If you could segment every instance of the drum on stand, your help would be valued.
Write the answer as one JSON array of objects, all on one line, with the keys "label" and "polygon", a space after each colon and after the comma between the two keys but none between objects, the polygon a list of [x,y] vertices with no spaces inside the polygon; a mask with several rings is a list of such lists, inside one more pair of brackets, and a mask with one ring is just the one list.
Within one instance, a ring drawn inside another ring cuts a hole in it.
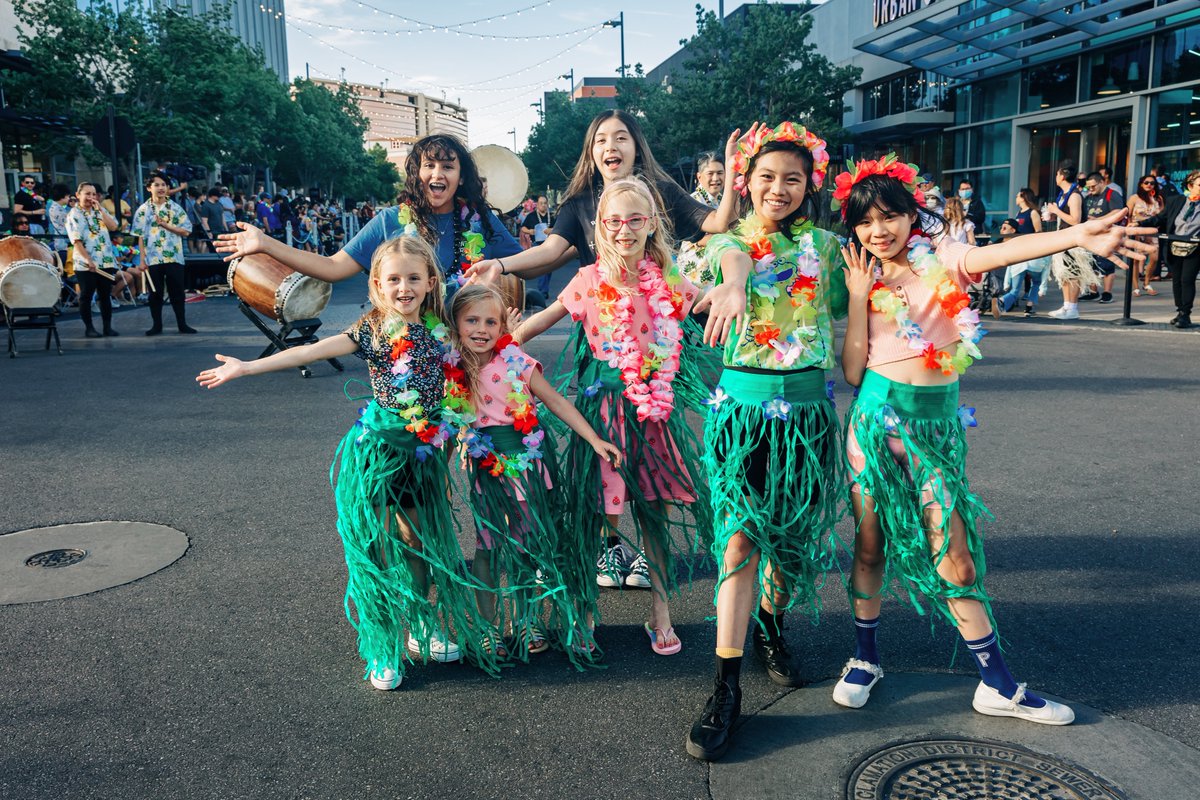
[{"label": "drum on stand", "polygon": [[515,308],[521,312],[525,311],[525,281],[514,275],[504,275],[499,278],[499,289],[504,299],[505,308]]},{"label": "drum on stand", "polygon": [[[522,202],[528,189],[529,182],[528,173],[521,159],[511,150],[499,145],[483,145],[470,152],[486,187],[485,196],[489,205],[503,213],[513,210]],[[525,310],[525,282],[516,276],[506,275],[499,279],[499,288],[504,298],[505,306]]]},{"label": "drum on stand", "polygon": [[0,303],[10,309],[52,309],[59,299],[62,288],[62,270],[55,253],[33,238],[22,236],[11,236],[0,240]]},{"label": "drum on stand", "polygon": [[269,255],[257,253],[232,260],[227,271],[227,282],[234,293],[242,302],[264,315],[284,323],[318,318],[328,304],[332,291],[332,284],[296,272]]}]

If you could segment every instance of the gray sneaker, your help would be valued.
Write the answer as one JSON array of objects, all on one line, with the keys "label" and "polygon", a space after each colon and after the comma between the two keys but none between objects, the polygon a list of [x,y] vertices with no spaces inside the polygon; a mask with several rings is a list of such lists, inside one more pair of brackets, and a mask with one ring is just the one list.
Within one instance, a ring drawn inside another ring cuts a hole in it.
[{"label": "gray sneaker", "polygon": [[617,588],[622,586],[624,577],[629,571],[633,555],[629,548],[622,544],[618,544],[604,549],[597,560],[596,584],[605,588]]},{"label": "gray sneaker", "polygon": [[639,552],[630,567],[630,572],[626,577],[624,582],[626,587],[635,588],[642,588],[646,589],[651,588],[651,583],[649,573],[649,566],[644,554]]}]

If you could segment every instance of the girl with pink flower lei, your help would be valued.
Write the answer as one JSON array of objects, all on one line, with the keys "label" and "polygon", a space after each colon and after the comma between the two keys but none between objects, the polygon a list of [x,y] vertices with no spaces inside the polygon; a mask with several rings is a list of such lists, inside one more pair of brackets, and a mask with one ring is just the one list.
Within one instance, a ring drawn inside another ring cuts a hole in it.
[{"label": "girl with pink flower lei", "polygon": [[941,234],[945,221],[927,210],[917,183],[918,168],[889,154],[879,161],[860,161],[838,177],[833,208],[840,209],[853,241],[843,253],[850,305],[841,363],[848,383],[861,388],[847,419],[846,450],[852,476],[851,503],[856,529],[850,586],[858,645],[833,693],[834,702],[853,709],[863,706],[882,674],[876,644],[881,592],[896,579],[920,612],[922,596],[959,630],[976,661],[982,679],[975,692],[972,707],[984,715],[1014,717],[1048,725],[1068,725],[1075,716],[1069,707],[1026,691],[1009,673],[998,645],[990,602],[982,584],[985,568],[982,535],[977,522],[990,514],[970,488],[965,474],[966,428],[975,426],[974,409],[958,404],[958,376],[981,355],[977,345],[984,332],[964,290],[987,272],[1080,246],[1125,265],[1118,256],[1142,260],[1153,247],[1133,238],[1153,230],[1121,226],[1126,209],[1060,231],[1026,235],[981,248],[941,238],[935,249],[926,234]]},{"label": "girl with pink flower lei", "polygon": [[719,567],[717,586],[716,677],[714,691],[687,738],[686,749],[693,757],[712,761],[726,753],[741,707],[740,669],[751,612],[757,608],[753,645],[772,682],[797,687],[801,677],[782,634],[784,612],[797,605],[816,611],[819,605],[817,591],[826,571],[834,566],[836,550],[832,529],[839,513],[839,428],[825,371],[834,365],[832,318],[845,314],[846,299],[836,236],[811,224],[814,195],[822,183],[829,159],[822,139],[792,122],[772,128],[755,124],[741,141],[730,165],[738,191],[749,195],[752,208],[730,233],[713,235],[705,253],[719,283],[698,306],[712,305],[704,341],[724,345],[724,367],[706,418],[704,459],[716,523],[712,553]]},{"label": "girl with pink flower lei", "polygon": [[[522,350],[507,330],[520,317],[514,308],[506,312],[498,291],[486,285],[469,285],[455,293],[450,309],[454,332],[442,419],[457,430],[466,455],[465,484],[455,488],[469,498],[477,533],[472,572],[485,588],[476,591],[484,647],[503,659],[513,654],[521,660],[559,644],[579,668],[598,656],[590,630],[577,616],[577,587],[571,586],[560,569],[563,551],[559,541],[565,492],[552,490],[558,478],[553,443],[546,438],[537,403],[566,424],[606,463],[620,465],[619,449],[599,437],[569,401],[556,391],[542,374],[541,364]],[[497,592],[501,570],[509,574],[505,592]],[[512,634],[511,643],[504,640],[508,629]]]},{"label": "girl with pink flower lei", "polygon": [[698,531],[708,531],[706,504],[697,502],[703,492],[695,439],[676,403],[677,393],[699,382],[691,357],[684,347],[682,325],[699,292],[671,263],[671,231],[645,183],[638,178],[612,181],[599,199],[595,229],[598,261],[580,270],[550,307],[521,324],[514,336],[525,343],[569,314],[576,324],[576,339],[587,346],[567,346],[578,357],[573,377],[577,385],[576,405],[588,423],[622,450],[624,457],[619,469],[599,459],[575,436],[567,449],[564,471],[578,487],[568,534],[577,537],[570,550],[575,567],[583,571],[572,585],[586,588],[580,599],[585,614],[596,613],[597,585],[620,586],[619,565],[601,562],[599,578],[588,562],[601,537],[619,536],[618,521],[627,504],[632,503],[634,527],[644,554],[636,559],[625,585],[651,588],[651,613],[644,627],[656,655],[679,653],[682,644],[673,630],[667,596],[677,588],[672,549],[674,528],[689,550]]}]

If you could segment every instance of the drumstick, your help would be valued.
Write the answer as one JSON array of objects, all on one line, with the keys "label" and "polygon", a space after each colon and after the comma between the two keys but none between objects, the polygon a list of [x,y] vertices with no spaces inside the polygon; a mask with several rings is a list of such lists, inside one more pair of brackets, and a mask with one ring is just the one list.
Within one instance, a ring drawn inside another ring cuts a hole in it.
[{"label": "drumstick", "polygon": [[106,278],[111,281],[115,282],[116,278],[112,275],[97,267],[94,271],[100,275]]},{"label": "drumstick", "polygon": [[146,294],[146,286],[148,282],[151,291],[156,291],[156,288],[151,276],[147,267],[141,274],[142,278],[142,292]]}]

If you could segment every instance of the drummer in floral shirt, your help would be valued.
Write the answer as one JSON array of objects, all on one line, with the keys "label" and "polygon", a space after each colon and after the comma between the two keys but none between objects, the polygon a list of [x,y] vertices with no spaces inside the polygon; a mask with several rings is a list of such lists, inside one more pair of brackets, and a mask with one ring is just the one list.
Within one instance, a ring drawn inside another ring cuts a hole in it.
[{"label": "drummer in floral shirt", "polygon": [[147,336],[162,334],[163,287],[166,283],[179,332],[183,334],[193,334],[198,332],[185,323],[184,263],[183,238],[191,233],[193,226],[182,207],[169,199],[170,184],[167,176],[160,172],[153,172],[144,184],[151,197],[138,208],[134,215],[131,231],[141,239],[142,264],[147,266],[152,285],[149,300],[153,326],[145,332]]},{"label": "drummer in floral shirt", "polygon": [[89,338],[100,338],[102,334],[96,331],[92,323],[91,305],[93,293],[98,296],[104,336],[118,336],[111,324],[112,311],[109,281],[114,279],[113,272],[117,261],[108,232],[118,228],[118,221],[100,205],[97,185],[84,181],[77,189],[78,205],[69,212],[66,219],[67,234],[73,248],[75,272],[78,283],[80,316],[85,325],[85,335]]}]

